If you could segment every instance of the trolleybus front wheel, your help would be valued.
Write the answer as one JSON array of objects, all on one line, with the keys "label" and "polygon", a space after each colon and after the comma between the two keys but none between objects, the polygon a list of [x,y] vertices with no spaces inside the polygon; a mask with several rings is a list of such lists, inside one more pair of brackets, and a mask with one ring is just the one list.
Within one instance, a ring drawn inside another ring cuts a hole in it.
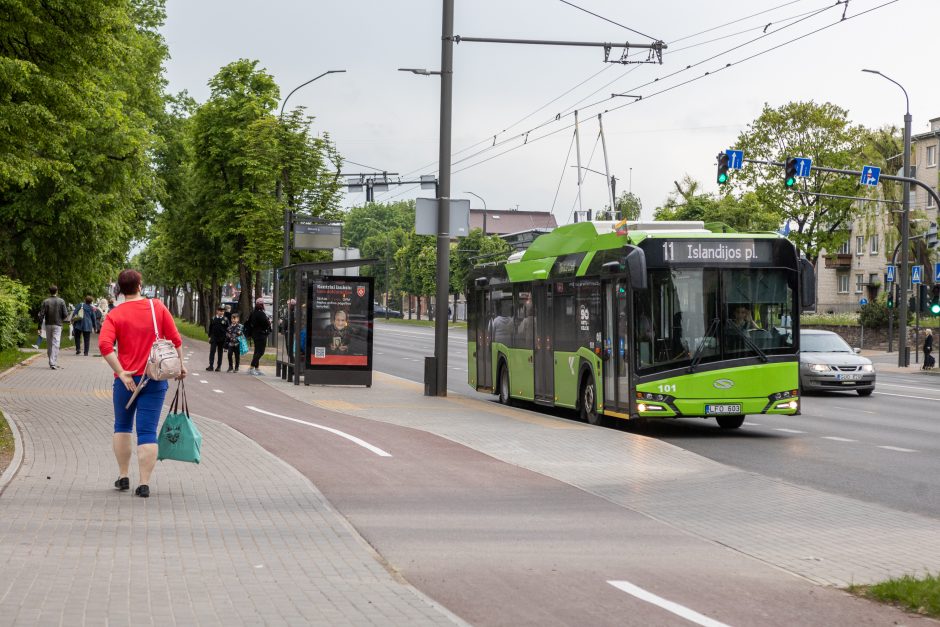
[{"label": "trolleybus front wheel", "polygon": [[745,419],[745,415],[735,415],[733,416],[720,416],[716,418],[719,427],[723,429],[736,429],[742,426]]},{"label": "trolleybus front wheel", "polygon": [[500,403],[507,406],[511,405],[512,401],[510,393],[510,386],[508,369],[504,363],[499,369],[498,382],[498,398]]},{"label": "trolleybus front wheel", "polygon": [[601,426],[605,424],[605,416],[598,413],[596,406],[596,389],[593,376],[587,374],[581,387],[580,400],[580,408],[579,406],[581,420],[593,425]]}]

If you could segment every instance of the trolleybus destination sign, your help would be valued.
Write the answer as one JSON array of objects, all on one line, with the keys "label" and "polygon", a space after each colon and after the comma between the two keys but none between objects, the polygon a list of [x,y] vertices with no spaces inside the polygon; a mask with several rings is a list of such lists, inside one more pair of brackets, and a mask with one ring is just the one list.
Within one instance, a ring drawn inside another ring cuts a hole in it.
[{"label": "trolleybus destination sign", "polygon": [[661,253],[661,261],[665,263],[726,264],[768,263],[772,260],[773,248],[770,240],[754,240],[736,241],[732,240],[706,241],[700,240],[674,240],[662,241],[660,245],[647,246],[648,255],[655,255],[655,251]]}]

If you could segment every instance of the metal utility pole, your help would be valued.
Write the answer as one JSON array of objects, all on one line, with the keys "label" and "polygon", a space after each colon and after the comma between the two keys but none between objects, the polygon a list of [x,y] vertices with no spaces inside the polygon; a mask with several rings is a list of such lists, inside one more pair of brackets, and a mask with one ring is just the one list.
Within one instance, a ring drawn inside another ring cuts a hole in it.
[{"label": "metal utility pole", "polygon": [[598,114],[599,131],[602,144],[603,153],[605,164],[605,171],[608,184],[611,206],[612,220],[616,214],[614,182],[610,175],[608,156],[606,145],[606,139],[604,133],[602,121],[602,114]]},{"label": "metal utility pole", "polygon": [[574,129],[576,144],[577,168],[577,185],[578,191],[577,196],[579,212],[583,210],[581,202],[582,167],[581,164],[580,138],[578,118],[578,111],[574,110]]},{"label": "metal utility pole", "polygon": [[454,0],[444,0],[442,21],[441,78],[439,169],[438,204],[438,218],[435,329],[436,396],[447,396],[448,326],[447,305],[449,293],[449,256],[450,250],[449,215],[451,176],[451,124],[452,120],[454,21]]},{"label": "metal utility pole", "polygon": [[[902,292],[899,299],[899,353],[898,364],[901,368],[908,366],[907,329],[908,301],[907,297],[909,277],[910,203],[910,182],[905,180],[903,184],[903,190],[901,224],[901,260],[898,271],[898,284]],[[911,133],[912,119],[909,108],[909,97],[903,86],[896,81],[876,70],[864,69],[862,71],[879,75],[898,86],[904,94],[906,103],[906,110],[904,118],[903,178],[910,179],[911,141]]]}]

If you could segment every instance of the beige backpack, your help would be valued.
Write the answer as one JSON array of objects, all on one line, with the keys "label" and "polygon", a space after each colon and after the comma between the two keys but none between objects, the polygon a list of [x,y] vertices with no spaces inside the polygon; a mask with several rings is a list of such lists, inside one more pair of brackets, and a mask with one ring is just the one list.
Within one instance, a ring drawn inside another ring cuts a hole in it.
[{"label": "beige backpack", "polygon": [[158,328],[152,299],[148,299],[150,305],[156,339],[152,346],[149,358],[146,365],[145,372],[146,377],[153,380],[162,381],[176,378],[182,373],[182,364],[177,349],[170,340],[161,339]]}]

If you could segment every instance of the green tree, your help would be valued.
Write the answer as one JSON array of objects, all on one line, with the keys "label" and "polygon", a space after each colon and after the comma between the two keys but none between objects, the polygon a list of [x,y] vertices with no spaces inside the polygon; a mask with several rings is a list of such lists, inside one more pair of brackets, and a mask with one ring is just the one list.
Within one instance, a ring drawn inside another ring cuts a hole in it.
[{"label": "green tree", "polygon": [[456,295],[465,291],[469,274],[472,268],[483,263],[487,263],[505,261],[511,253],[511,247],[501,238],[494,235],[483,235],[482,229],[477,228],[472,230],[468,236],[459,240],[456,248],[450,256],[451,264],[450,274],[451,280],[450,293]]},{"label": "green tree", "polygon": [[622,218],[631,221],[639,220],[642,210],[642,203],[639,197],[634,194],[624,191],[616,198],[616,209],[620,214]]},{"label": "green tree", "polygon": [[[776,109],[765,104],[762,114],[737,138],[736,146],[752,159],[782,161],[789,157],[810,157],[817,166],[852,169],[856,167],[867,136],[865,129],[851,124],[846,110],[831,103],[791,102]],[[859,184],[843,175],[824,173],[814,169],[810,177],[798,179],[795,189],[785,189],[782,168],[745,164],[740,175],[732,178],[738,190],[755,192],[759,204],[779,210],[781,221],[788,220],[797,227],[789,234],[796,245],[815,261],[821,249],[834,250],[846,240],[848,222],[853,218],[853,204],[851,200],[821,196],[816,194],[854,196]]]},{"label": "green tree", "polygon": [[39,0],[20,0],[4,3],[0,23],[0,169],[0,271],[30,284],[35,298],[49,282],[55,282],[75,298],[87,291],[98,294],[109,277],[124,263],[133,240],[143,235],[147,219],[152,215],[158,190],[150,161],[157,139],[152,126],[162,107],[162,63],[168,54],[159,31],[164,17],[163,0],[90,0],[66,6]]}]

